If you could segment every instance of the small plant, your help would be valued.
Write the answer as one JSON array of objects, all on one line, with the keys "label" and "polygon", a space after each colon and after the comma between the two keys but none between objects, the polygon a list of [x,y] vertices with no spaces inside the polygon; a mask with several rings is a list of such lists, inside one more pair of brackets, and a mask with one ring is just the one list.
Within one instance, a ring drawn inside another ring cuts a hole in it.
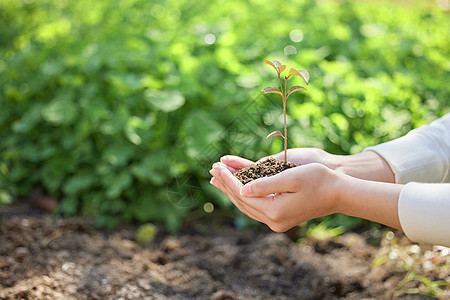
[{"label": "small plant", "polygon": [[275,60],[270,61],[265,59],[265,63],[273,67],[277,71],[279,82],[280,88],[274,87],[267,87],[261,90],[264,94],[273,93],[281,95],[283,102],[284,124],[284,135],[279,131],[275,131],[269,134],[266,138],[278,135],[283,137],[284,141],[284,162],[287,163],[287,136],[286,113],[286,104],[287,100],[292,93],[302,90],[306,90],[306,87],[296,85],[292,86],[288,89],[287,86],[287,81],[292,75],[296,75],[301,77],[308,85],[310,77],[309,73],[305,70],[301,69],[297,69],[291,68],[288,75],[284,77],[284,87],[281,78],[281,73],[286,69],[286,65],[281,64],[280,62]]}]

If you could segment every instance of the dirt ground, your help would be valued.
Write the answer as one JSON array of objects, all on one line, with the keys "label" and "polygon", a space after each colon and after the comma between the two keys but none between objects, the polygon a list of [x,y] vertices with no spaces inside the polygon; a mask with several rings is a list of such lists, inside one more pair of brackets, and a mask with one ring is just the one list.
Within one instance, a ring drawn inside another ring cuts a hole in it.
[{"label": "dirt ground", "polygon": [[105,232],[94,228],[89,220],[77,218],[63,218],[51,216],[20,205],[0,207],[0,299],[212,299],[216,300],[241,299],[431,299],[426,294],[437,293],[439,299],[450,298],[450,256],[448,248],[411,243],[402,234],[389,231],[368,230],[360,233],[347,233],[325,241],[304,239],[299,243],[292,240],[286,234],[274,233],[263,227],[256,229],[237,229],[225,221],[219,221],[213,216],[186,226],[177,234],[169,234],[160,229],[154,241],[148,247],[142,247],[135,242],[136,226],[130,225],[123,226],[113,232]]}]

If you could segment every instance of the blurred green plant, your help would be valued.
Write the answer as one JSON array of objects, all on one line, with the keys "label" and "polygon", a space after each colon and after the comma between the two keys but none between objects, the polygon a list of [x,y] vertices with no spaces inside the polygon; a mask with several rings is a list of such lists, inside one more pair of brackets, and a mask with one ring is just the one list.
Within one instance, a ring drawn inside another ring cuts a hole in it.
[{"label": "blurred green plant", "polygon": [[[401,282],[397,286],[397,291],[394,295],[395,297],[399,297],[406,294],[419,294],[440,299],[444,299],[446,297],[446,293],[444,289],[449,287],[450,283],[445,280],[437,280],[433,281],[429,279],[425,276],[417,274],[414,272],[409,272]],[[410,288],[406,288],[407,285],[415,282],[419,282],[419,287]]]},{"label": "blurred green plant", "polygon": [[[202,197],[215,202],[219,208],[230,207],[230,203],[208,186],[210,163],[227,153],[238,154],[255,159],[280,150],[281,140],[270,144],[251,138],[269,127],[278,128],[283,124],[276,109],[266,111],[267,105],[276,101],[268,97],[254,97],[251,92],[272,78],[260,62],[268,57],[292,64],[306,66],[315,80],[304,103],[288,102],[291,146],[319,147],[336,154],[357,153],[367,146],[397,138],[413,128],[431,121],[449,111],[450,30],[448,14],[435,6],[422,3],[405,7],[386,2],[371,3],[294,0],[285,6],[266,0],[244,2],[240,1],[134,0],[67,1],[63,0],[19,1],[0,0],[0,187],[3,197],[25,195],[35,186],[61,200],[60,212],[96,216],[100,225],[112,226],[120,220],[161,221],[174,231],[189,212],[202,210]],[[168,191],[181,191],[178,181],[201,188],[202,193],[191,197],[192,205],[180,205],[168,199]],[[251,130],[230,131],[230,123],[239,130],[241,122]],[[244,108],[253,121],[245,123]],[[250,98],[255,98],[254,106],[244,106]],[[252,114],[259,106],[264,107],[264,113]]]},{"label": "blurred green plant", "polygon": [[137,229],[136,236],[136,241],[139,245],[144,246],[149,245],[154,239],[157,233],[157,228],[154,224],[148,223],[144,224],[143,224]]},{"label": "blurred green plant", "polygon": [[310,225],[306,232],[306,236],[311,240],[316,241],[326,241],[338,236],[345,232],[345,228],[342,226],[331,228],[327,225],[328,221],[322,221],[322,222],[316,225]]}]

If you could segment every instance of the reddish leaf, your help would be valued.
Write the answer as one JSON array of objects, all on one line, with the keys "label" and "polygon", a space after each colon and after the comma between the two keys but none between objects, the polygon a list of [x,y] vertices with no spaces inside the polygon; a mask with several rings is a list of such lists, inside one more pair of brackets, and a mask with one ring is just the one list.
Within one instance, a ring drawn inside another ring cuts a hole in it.
[{"label": "reddish leaf", "polygon": [[305,80],[306,84],[308,84],[310,79],[310,75],[309,74],[306,70],[300,69],[298,70],[291,68],[289,72],[289,76],[296,75],[301,77]]},{"label": "reddish leaf", "polygon": [[307,89],[301,86],[292,86],[287,92],[287,96],[288,96],[293,93],[300,90],[305,90]]},{"label": "reddish leaf", "polygon": [[276,87],[267,87],[261,90],[264,94],[270,93],[274,93],[279,94],[282,96],[282,94],[278,88]]},{"label": "reddish leaf", "polygon": [[284,71],[284,70],[286,67],[287,66],[283,65],[278,61],[274,60],[270,61],[271,60],[265,60],[264,62],[269,65],[273,67],[277,72],[279,74]]},{"label": "reddish leaf", "polygon": [[272,67],[276,68],[282,64],[279,61],[275,60],[269,61],[271,60],[265,60],[264,62],[267,64],[271,65]]},{"label": "reddish leaf", "polygon": [[286,68],[286,65],[280,65],[279,67],[278,65],[278,71],[280,75]]},{"label": "reddish leaf", "polygon": [[283,137],[284,138],[283,134],[279,131],[275,131],[271,133],[265,138],[267,139],[271,137],[276,136],[278,135]]}]

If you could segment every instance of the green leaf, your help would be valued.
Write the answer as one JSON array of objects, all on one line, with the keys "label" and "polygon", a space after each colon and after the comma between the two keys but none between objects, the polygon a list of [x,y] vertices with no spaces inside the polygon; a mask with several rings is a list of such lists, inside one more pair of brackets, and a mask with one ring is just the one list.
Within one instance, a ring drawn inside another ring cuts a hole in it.
[{"label": "green leaf", "polygon": [[168,162],[166,154],[162,152],[158,152],[156,153],[147,154],[144,159],[132,165],[131,169],[131,173],[140,181],[145,182],[149,182],[155,185],[159,186],[165,184],[167,181],[166,170]]},{"label": "green leaf", "polygon": [[126,126],[129,116],[128,108],[124,105],[120,105],[117,109],[114,110],[114,112],[109,114],[108,119],[103,122],[100,127],[100,130],[103,134],[108,135],[114,135],[120,132],[127,127]]},{"label": "green leaf", "polygon": [[[197,159],[203,159],[198,155],[202,155],[203,151],[210,146],[214,146],[214,143],[220,140],[221,134],[224,130],[223,126],[215,120],[215,117],[208,112],[200,110],[196,110],[191,112],[183,124],[183,128],[185,128],[187,137],[185,138],[188,155]],[[215,155],[219,155],[221,153],[215,153]]]},{"label": "green leaf", "polygon": [[103,153],[103,157],[106,161],[112,165],[117,166],[122,166],[128,163],[134,153],[136,148],[133,144],[127,142],[121,141],[117,141],[117,142],[109,145]]},{"label": "green leaf", "polygon": [[1,190],[0,188],[0,206],[6,204],[11,204],[13,201],[13,199],[11,195],[5,190]]},{"label": "green leaf", "polygon": [[43,118],[48,122],[54,125],[64,125],[71,124],[75,119],[77,115],[77,107],[69,95],[63,94],[58,96],[53,100],[43,109],[42,114]]},{"label": "green leaf", "polygon": [[274,93],[278,94],[282,96],[282,94],[280,90],[276,87],[267,87],[261,90],[264,94],[270,93]]},{"label": "green leaf", "polygon": [[117,174],[112,174],[107,177],[109,177],[106,181],[107,185],[103,184],[107,190],[106,191],[106,196],[111,199],[116,198],[120,196],[124,190],[130,186],[132,182],[132,178],[131,174],[127,171],[123,171]]},{"label": "green leaf", "polygon": [[177,110],[185,104],[185,99],[183,95],[179,91],[175,90],[152,90],[148,89],[145,94],[146,100],[155,108],[162,111],[167,112],[171,112]]},{"label": "green leaf", "polygon": [[85,190],[89,188],[95,184],[97,180],[96,179],[95,175],[89,171],[83,171],[85,172],[80,172],[71,177],[70,178],[64,185],[63,189],[66,194],[70,196],[74,196],[78,194],[83,190]]}]

